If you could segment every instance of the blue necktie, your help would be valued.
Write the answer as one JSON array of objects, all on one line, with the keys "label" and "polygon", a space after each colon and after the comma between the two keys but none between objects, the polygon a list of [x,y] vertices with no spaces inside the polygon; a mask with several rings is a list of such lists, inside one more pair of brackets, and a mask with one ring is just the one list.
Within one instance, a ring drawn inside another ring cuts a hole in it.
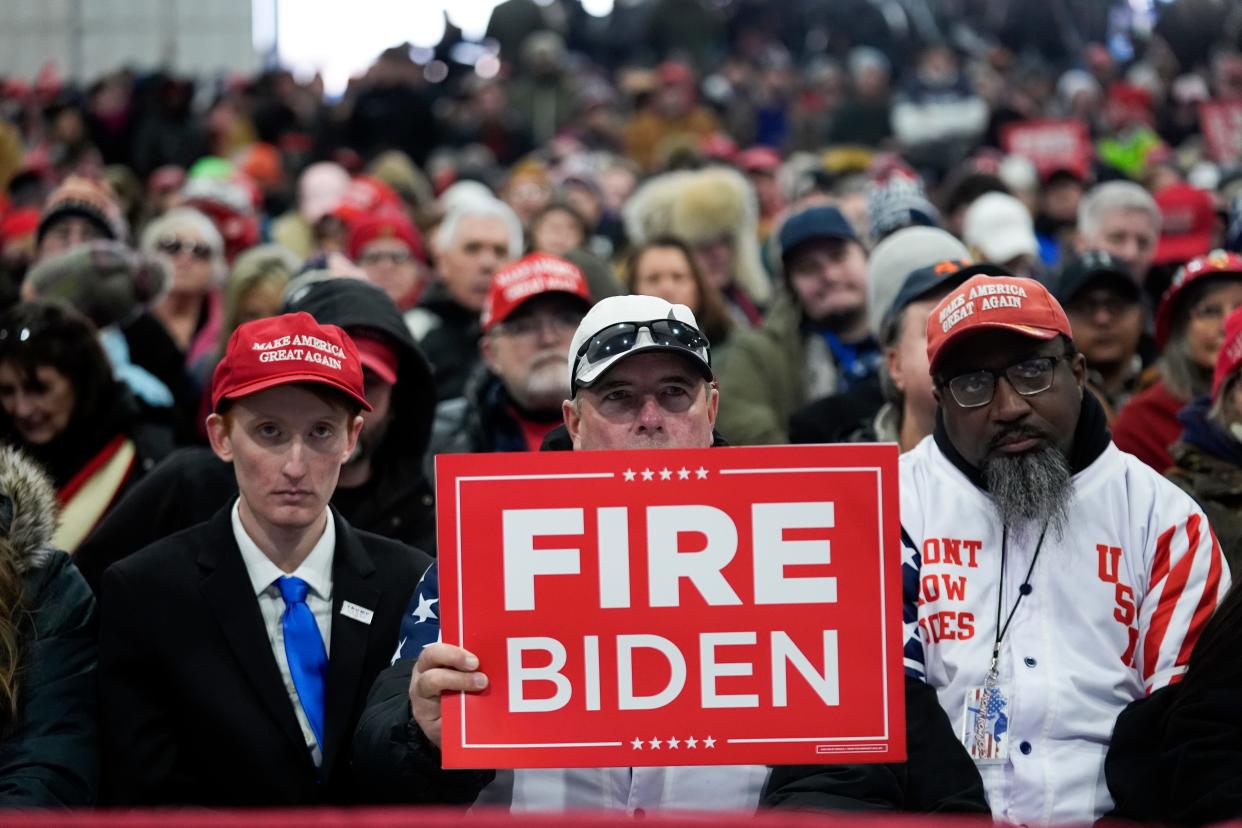
[{"label": "blue necktie", "polygon": [[276,584],[286,605],[282,618],[285,651],[291,676],[303,710],[313,731],[320,750],[324,749],[323,731],[325,683],[328,660],[323,640],[312,612],[306,603],[308,584],[300,578],[286,576],[277,579]]}]

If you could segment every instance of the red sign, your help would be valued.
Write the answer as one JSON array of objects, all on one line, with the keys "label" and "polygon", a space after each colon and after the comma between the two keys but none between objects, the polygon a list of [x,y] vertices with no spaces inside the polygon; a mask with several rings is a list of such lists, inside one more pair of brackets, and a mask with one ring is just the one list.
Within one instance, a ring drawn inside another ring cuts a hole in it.
[{"label": "red sign", "polygon": [[1201,103],[1199,110],[1200,124],[1209,156],[1216,162],[1226,165],[1235,165],[1242,161],[1242,101],[1210,101]]},{"label": "red sign", "polygon": [[786,446],[782,447],[437,456],[442,640],[474,651],[490,681],[486,692],[445,696],[442,737],[444,767],[578,767],[903,761],[905,757],[899,531],[896,446]]},{"label": "red sign", "polygon": [[1001,138],[1002,146],[1006,153],[1025,157],[1033,163],[1042,178],[1056,171],[1069,171],[1080,177],[1087,175],[1093,151],[1088,130],[1085,124],[1075,119],[1040,119],[1008,124],[1002,127]]}]

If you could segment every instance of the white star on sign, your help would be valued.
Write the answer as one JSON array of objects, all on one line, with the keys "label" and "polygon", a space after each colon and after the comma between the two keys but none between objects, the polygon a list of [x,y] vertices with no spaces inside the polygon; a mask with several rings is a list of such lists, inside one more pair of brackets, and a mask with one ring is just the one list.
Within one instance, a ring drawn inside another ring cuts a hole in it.
[{"label": "white star on sign", "polygon": [[631,743],[633,749],[637,750],[641,750],[643,746],[643,741],[639,738],[635,738]]},{"label": "white star on sign", "polygon": [[417,619],[416,623],[423,623],[431,619],[439,619],[432,607],[432,605],[438,603],[438,599],[432,599],[428,600],[426,595],[419,595],[419,604],[412,614]]},{"label": "white star on sign", "polygon": [[631,482],[635,480],[636,474],[632,469],[627,469],[623,474],[626,482]]},{"label": "white star on sign", "polygon": [[692,749],[696,748],[698,743],[697,739],[693,737],[689,737],[685,740],[685,744],[687,748]]},{"label": "white star on sign", "polygon": [[690,471],[683,466],[682,468],[678,470],[678,476],[680,480],[688,480],[690,475]]},{"label": "white star on sign", "polygon": [[709,736],[703,740],[703,743],[706,748],[714,748],[716,740],[714,738]]},{"label": "white star on sign", "polygon": [[644,481],[652,481],[654,474],[649,468],[642,471],[642,477]]},{"label": "white star on sign", "polygon": [[706,479],[708,475],[708,470],[700,466],[695,472],[697,479]]},{"label": "white star on sign", "polygon": [[672,472],[666,467],[660,471],[660,476],[662,480],[666,481],[671,479]]},{"label": "white star on sign", "polygon": [[671,738],[668,740],[669,749],[677,749],[679,745],[679,740],[675,738]]},{"label": "white star on sign", "polygon": [[660,741],[658,738],[654,738],[649,741],[650,748],[658,750],[660,747]]}]

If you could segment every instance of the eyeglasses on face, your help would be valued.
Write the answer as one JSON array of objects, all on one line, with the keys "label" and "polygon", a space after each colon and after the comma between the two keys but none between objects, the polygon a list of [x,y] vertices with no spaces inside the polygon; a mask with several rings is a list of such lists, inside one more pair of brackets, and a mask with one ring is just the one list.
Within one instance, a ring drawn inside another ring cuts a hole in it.
[{"label": "eyeglasses on face", "polygon": [[200,242],[190,242],[175,238],[167,238],[158,242],[157,247],[159,251],[175,258],[184,250],[189,252],[195,260],[208,261],[212,255],[212,250],[207,244]]},{"label": "eyeglasses on face", "polygon": [[945,383],[957,405],[963,408],[977,408],[992,402],[999,379],[1003,375],[1017,393],[1023,396],[1033,396],[1048,390],[1053,384],[1057,363],[1066,358],[1058,356],[1045,356],[1023,360],[1001,370],[983,369],[952,377]]}]

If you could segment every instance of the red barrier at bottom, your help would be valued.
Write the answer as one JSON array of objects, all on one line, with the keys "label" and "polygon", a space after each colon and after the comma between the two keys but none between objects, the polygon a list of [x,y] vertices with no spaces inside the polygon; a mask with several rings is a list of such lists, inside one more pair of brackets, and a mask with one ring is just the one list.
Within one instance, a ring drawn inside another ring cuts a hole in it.
[{"label": "red barrier at bottom", "polygon": [[15,828],[447,828],[464,825],[486,828],[533,828],[537,826],[588,828],[615,826],[639,821],[655,823],[665,828],[807,828],[830,825],[836,828],[950,828],[956,826],[983,828],[992,824],[989,819],[977,817],[928,817],[913,815],[865,815],[767,811],[755,815],[670,811],[630,815],[597,811],[583,811],[560,814],[510,814],[505,810],[432,808],[324,808],[313,809],[208,811],[201,810],[34,812],[0,812],[0,825]]}]

